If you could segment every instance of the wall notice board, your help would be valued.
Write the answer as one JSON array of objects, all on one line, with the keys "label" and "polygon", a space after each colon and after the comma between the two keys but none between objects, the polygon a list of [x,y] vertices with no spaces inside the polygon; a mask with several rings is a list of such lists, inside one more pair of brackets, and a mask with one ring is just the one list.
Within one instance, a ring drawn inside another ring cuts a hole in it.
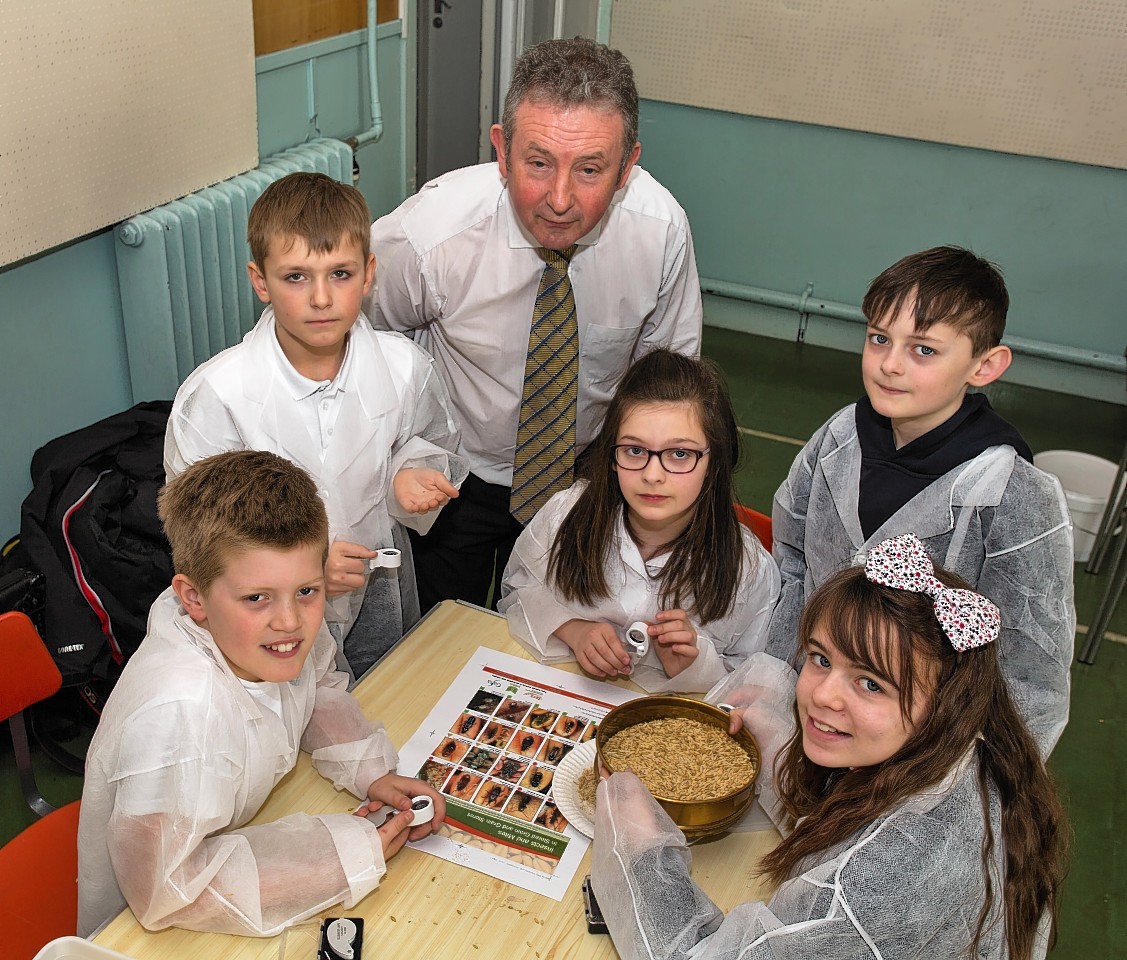
[{"label": "wall notice board", "polygon": [[1113,0],[901,0],[615,0],[610,41],[632,60],[642,97],[726,111],[1127,169],[1127,2]]},{"label": "wall notice board", "polygon": [[0,5],[0,265],[22,259],[256,166],[258,160],[253,34],[250,0],[1,0]]}]

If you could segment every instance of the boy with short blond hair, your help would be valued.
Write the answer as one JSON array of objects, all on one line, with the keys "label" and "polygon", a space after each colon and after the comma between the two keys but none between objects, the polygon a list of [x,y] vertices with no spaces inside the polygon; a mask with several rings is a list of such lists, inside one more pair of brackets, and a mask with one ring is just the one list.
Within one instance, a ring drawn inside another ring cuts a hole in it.
[{"label": "boy with short blond hair", "polygon": [[[79,934],[89,936],[128,904],[146,929],[173,927],[267,937],[338,902],[350,907],[379,884],[389,858],[409,839],[420,839],[441,822],[445,809],[440,796],[422,781],[395,774],[397,756],[382,726],[369,721],[347,690],[347,675],[332,670],[336,647],[323,618],[328,523],[324,505],[310,476],[285,458],[263,451],[235,451],[200,460],[165,486],[158,505],[172,549],[176,573],[170,588],[153,603],[146,637],[115,685],[88,751],[79,830]],[[353,814],[291,815],[273,823],[245,827],[296,761],[299,747],[311,753],[314,767],[340,790],[403,810],[380,828]],[[410,828],[410,797],[426,794],[436,804],[433,823]]]},{"label": "boy with short blond hair", "polygon": [[272,244],[280,237],[301,238],[309,251],[329,254],[344,242],[354,245],[364,265],[370,262],[370,229],[362,229],[361,224],[369,215],[367,203],[359,190],[320,173],[296,173],[282,178],[269,186],[252,208],[248,217],[247,240],[257,272],[263,273]]},{"label": "boy with short blond hair", "polygon": [[[399,523],[425,534],[442,505],[455,496],[467,467],[454,455],[460,441],[445,389],[428,355],[404,336],[373,330],[360,309],[372,282],[376,263],[369,249],[368,207],[359,191],[319,173],[294,173],[270,185],[251,209],[247,236],[254,256],[247,269],[255,292],[269,306],[243,341],[197,367],[177,392],[166,435],[165,468],[171,478],[197,459],[229,449],[265,449],[289,457],[314,476],[328,510],[331,543],[326,568],[329,622],[342,654],[340,666],[359,676],[420,617],[409,543]],[[399,569],[369,571],[369,562],[387,547],[405,552]]]},{"label": "boy with short blond hair", "polygon": [[769,627],[768,651],[787,660],[795,654],[797,622],[806,598],[835,572],[863,558],[871,545],[901,534],[916,533],[936,563],[959,574],[999,606],[1002,616],[1000,659],[1016,704],[1046,757],[1067,723],[1075,620],[1071,524],[1059,481],[1033,466],[1031,452],[1017,430],[995,413],[984,395],[967,391],[997,380],[1011,363],[1010,349],[1000,343],[1010,300],[1000,273],[992,264],[959,247],[938,247],[903,258],[873,280],[861,306],[869,323],[861,362],[866,397],[835,414],[805,445],[775,496],[773,515],[774,554],[782,573],[782,590]]}]

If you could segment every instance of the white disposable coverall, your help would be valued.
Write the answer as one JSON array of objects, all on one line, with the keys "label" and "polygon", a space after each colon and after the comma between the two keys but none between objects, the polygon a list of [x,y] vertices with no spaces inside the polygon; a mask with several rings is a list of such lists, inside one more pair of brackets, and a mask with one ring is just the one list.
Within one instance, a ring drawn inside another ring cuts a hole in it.
[{"label": "white disposable coverall", "polygon": [[396,769],[397,756],[381,725],[370,723],[346,688],[347,676],[332,669],[336,645],[324,625],[297,680],[274,685],[280,715],[258,701],[230,669],[208,631],[191,621],[170,587],[152,606],[146,638],[129,662],[108,701],[88,753],[79,829],[79,935],[88,936],[128,904],[146,929],[183,928],[267,937],[338,902],[350,907],[377,886],[386,870],[378,831],[369,821],[346,813],[313,816],[295,813],[269,824],[246,827],[280,779],[293,768],[300,748],[310,752],[315,768],[338,788],[363,799],[373,781]]},{"label": "white disposable coverall", "polygon": [[785,660],[796,658],[798,619],[808,597],[836,571],[864,561],[870,547],[898,534],[915,533],[935,562],[962,577],[1001,609],[1002,628],[998,643],[1000,663],[1016,705],[1044,756],[1048,756],[1067,722],[1075,624],[1073,593],[1073,545],[1069,512],[1058,480],[1017,456],[1011,446],[995,446],[956,468],[918,494],[866,539],[861,530],[858,509],[861,457],[853,404],[834,415],[805,445],[776,494],[773,511],[773,552],[782,574],[782,590],[768,629],[767,651]]},{"label": "white disposable coverall", "polygon": [[[605,571],[610,596],[591,606],[565,602],[547,582],[548,555],[557,532],[585,486],[583,481],[552,497],[519,535],[506,568],[498,610],[506,615],[512,635],[540,661],[551,663],[575,659],[572,650],[552,632],[572,618],[609,622],[622,634],[633,621],[653,622],[661,608],[660,575],[669,555],[665,554],[644,562],[636,545],[627,532],[621,511],[616,524],[615,539]],[[705,691],[764,645],[769,615],[779,593],[779,573],[774,561],[751,532],[741,527],[745,557],[742,579],[738,586],[735,604],[727,616],[707,624],[693,623],[698,633],[698,658],[675,678],[667,676],[651,642],[650,650],[637,664],[632,679],[649,692]]]},{"label": "white disposable coverall", "polygon": [[[984,824],[973,749],[931,790],[913,797],[845,842],[804,864],[800,873],[782,884],[768,903],[747,901],[724,915],[689,877],[691,856],[684,837],[633,773],[617,773],[599,785],[592,863],[593,886],[621,960],[693,958],[697,960],[948,960],[965,956],[985,897],[981,852]],[[794,672],[762,652],[708,693],[708,700],[753,704],[742,716],[764,749],[760,800],[770,815],[779,816],[770,785],[771,761],[793,728],[788,700],[793,703]],[[991,795],[990,814],[995,839],[994,894],[988,925],[999,918],[1002,834],[998,801]],[[989,927],[980,943],[979,960],[1007,960],[1004,929],[1000,922]],[[1043,923],[1033,957],[1045,957],[1047,925]]]},{"label": "white disposable coverall", "polygon": [[[401,334],[376,332],[361,313],[350,332],[350,377],[331,441],[322,455],[321,443],[292,412],[295,401],[278,367],[273,309],[267,306],[256,326],[238,343],[197,367],[177,392],[166,434],[164,461],[169,480],[193,462],[226,450],[268,450],[291,459],[315,479],[328,513],[331,540],[344,540],[375,549],[406,545],[405,537],[393,544],[392,518],[424,535],[440,513],[408,514],[399,507],[391,486],[395,474],[404,467],[430,467],[444,472],[457,486],[469,470],[458,455],[459,433],[450,411],[446,390],[428,354]],[[345,634],[355,619],[366,592],[361,588],[329,601],[325,618],[342,623]]]}]

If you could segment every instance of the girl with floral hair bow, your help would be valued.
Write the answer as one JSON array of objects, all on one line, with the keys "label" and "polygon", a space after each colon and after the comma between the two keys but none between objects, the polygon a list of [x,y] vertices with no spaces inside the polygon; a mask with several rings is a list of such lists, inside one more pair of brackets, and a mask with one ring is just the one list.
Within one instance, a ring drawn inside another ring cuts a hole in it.
[{"label": "girl with floral hair bow", "polygon": [[806,658],[797,677],[787,663],[760,653],[710,691],[708,700],[732,704],[733,729],[745,724],[758,739],[765,759],[759,782],[760,800],[784,837],[757,869],[778,887],[770,901],[740,904],[725,916],[689,877],[690,856],[683,837],[633,774],[614,774],[599,786],[592,876],[595,891],[621,957],[802,960],[987,958],[1001,960],[1043,958],[1054,936],[1058,896],[1065,869],[1067,827],[1053,783],[1010,697],[997,660],[998,609],[959,578],[933,565],[918,538],[908,534],[874,546],[865,565],[842,570],[814,593],[802,614],[799,639]]}]

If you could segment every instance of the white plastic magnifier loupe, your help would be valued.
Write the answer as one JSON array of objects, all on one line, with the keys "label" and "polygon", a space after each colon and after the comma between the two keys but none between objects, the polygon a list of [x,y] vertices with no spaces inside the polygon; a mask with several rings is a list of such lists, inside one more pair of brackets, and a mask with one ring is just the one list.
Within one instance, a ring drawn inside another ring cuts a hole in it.
[{"label": "white plastic magnifier loupe", "polygon": [[395,569],[401,567],[401,551],[396,549],[379,549],[376,556],[368,561],[369,569],[374,570],[378,568],[386,568]]},{"label": "white plastic magnifier loupe", "polygon": [[[432,798],[424,796],[414,797],[409,809],[412,814],[411,826],[416,826],[430,822],[434,816],[434,808]],[[377,809],[371,810],[366,814],[366,818],[376,826],[381,826],[389,819],[401,811],[390,805],[383,805]]]},{"label": "white plastic magnifier loupe", "polygon": [[625,639],[629,652],[636,657],[641,658],[649,651],[650,639],[648,632],[648,624],[643,621],[635,621],[628,626],[625,632]]},{"label": "white plastic magnifier loupe", "polygon": [[352,960],[355,956],[354,945],[356,941],[358,930],[355,922],[348,918],[337,918],[325,926],[325,939],[332,952],[343,960]]}]

